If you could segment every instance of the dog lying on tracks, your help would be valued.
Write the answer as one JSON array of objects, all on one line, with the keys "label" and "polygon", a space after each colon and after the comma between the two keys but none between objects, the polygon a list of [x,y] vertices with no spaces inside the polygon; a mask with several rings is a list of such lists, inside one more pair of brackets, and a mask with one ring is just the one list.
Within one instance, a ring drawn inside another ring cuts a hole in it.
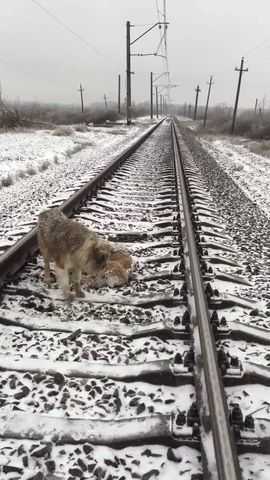
[{"label": "dog lying on tracks", "polygon": [[84,296],[81,286],[81,273],[83,272],[94,276],[103,269],[110,257],[112,249],[110,243],[99,239],[96,234],[83,225],[76,221],[68,219],[59,208],[53,208],[43,212],[39,215],[38,226],[38,242],[41,253],[44,259],[45,273],[44,279],[50,287],[51,282],[50,271],[50,261],[55,262],[55,271],[58,283],[62,287],[64,295],[66,299],[72,299],[72,295],[70,287],[73,284],[76,296]]},{"label": "dog lying on tracks", "polygon": [[92,273],[85,278],[85,282],[89,287],[94,288],[99,288],[104,286],[108,286],[112,288],[122,286],[128,283],[131,273],[133,269],[133,262],[132,258],[129,253],[125,250],[120,248],[116,245],[114,245],[109,242],[106,242],[110,245],[111,251],[110,255],[104,265],[97,269]]}]

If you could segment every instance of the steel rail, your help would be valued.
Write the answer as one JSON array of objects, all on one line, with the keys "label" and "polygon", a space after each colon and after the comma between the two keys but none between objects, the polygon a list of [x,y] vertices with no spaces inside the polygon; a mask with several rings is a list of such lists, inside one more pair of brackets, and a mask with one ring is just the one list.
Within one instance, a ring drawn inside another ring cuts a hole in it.
[{"label": "steel rail", "polygon": [[[205,404],[199,406],[201,421],[201,427],[203,431],[202,440],[210,433],[212,434],[215,458],[206,458],[206,478],[222,480],[241,480],[241,474],[235,444],[230,427],[228,417],[228,410],[218,364],[215,343],[211,327],[207,303],[204,290],[192,221],[184,170],[175,126],[172,122],[172,130],[174,157],[176,173],[177,188],[182,211],[182,218],[184,222],[182,232],[187,241],[188,249],[189,269],[188,276],[186,280],[194,302],[195,310],[193,317],[193,332],[195,356],[195,361],[200,377],[195,380],[200,399]],[[205,456],[210,455],[206,446]]]},{"label": "steel rail", "polygon": [[[164,120],[164,117],[162,120],[151,127],[130,146],[117,156],[98,174],[90,181],[72,195],[64,202],[60,208],[69,217],[75,209],[78,208],[85,199],[96,191],[122,164],[126,160],[134,153]],[[24,236],[4,253],[0,257],[0,286],[12,275],[22,268],[31,255],[36,253],[38,248],[37,241],[37,227],[34,227],[29,233]]]}]

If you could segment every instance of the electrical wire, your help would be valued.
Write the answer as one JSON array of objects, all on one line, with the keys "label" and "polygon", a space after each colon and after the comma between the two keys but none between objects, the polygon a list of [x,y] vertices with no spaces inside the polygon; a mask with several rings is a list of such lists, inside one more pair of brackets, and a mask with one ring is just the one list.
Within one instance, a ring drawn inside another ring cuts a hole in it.
[{"label": "electrical wire", "polygon": [[150,24],[132,24],[132,27],[140,27],[138,28],[143,27],[148,27],[152,26],[152,23],[148,23]]},{"label": "electrical wire", "polygon": [[270,46],[270,39],[268,38],[261,42],[255,46],[252,47],[248,50],[244,52],[244,56],[251,55],[259,49],[262,48],[269,48]]},{"label": "electrical wire", "polygon": [[60,25],[66,30],[85,45],[92,50],[98,55],[102,56],[106,56],[103,53],[98,50],[95,46],[85,39],[66,24],[64,22],[48,9],[39,3],[38,0],[31,0],[32,2],[33,3],[37,6],[51,18]]},{"label": "electrical wire", "polygon": [[162,44],[165,36],[165,34],[164,32],[161,36],[160,40],[156,49],[156,54],[158,54],[160,49],[162,48]]}]

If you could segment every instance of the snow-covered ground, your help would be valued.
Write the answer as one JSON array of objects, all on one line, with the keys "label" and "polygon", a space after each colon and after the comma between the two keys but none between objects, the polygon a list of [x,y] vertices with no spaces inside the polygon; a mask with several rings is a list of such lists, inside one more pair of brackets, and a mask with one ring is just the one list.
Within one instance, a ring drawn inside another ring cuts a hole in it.
[{"label": "snow-covered ground", "polygon": [[35,171],[39,170],[44,162],[52,163],[65,158],[68,151],[75,145],[75,141],[78,137],[74,131],[74,135],[69,137],[67,136],[62,137],[54,136],[50,131],[29,131],[31,132],[12,133],[14,132],[2,133],[0,136],[0,184],[3,188],[9,179],[11,183],[18,181],[25,176],[30,175],[30,170]]},{"label": "snow-covered ground", "polygon": [[216,138],[212,140],[202,138],[201,142],[203,146],[211,155],[216,161],[233,179],[251,200],[258,204],[259,208],[263,210],[265,214],[269,217],[270,213],[270,160],[260,155],[250,152],[246,146],[242,145],[238,145],[226,138]]},{"label": "snow-covered ground", "polygon": [[[150,126],[150,121],[146,119],[141,119],[137,123],[129,127],[123,124],[103,127],[89,127],[88,132],[75,132],[68,136],[54,136],[52,131],[41,130],[18,133],[0,133],[0,254],[2,247],[13,244],[20,236],[31,228],[30,222],[35,222],[37,214],[51,204],[58,198],[66,198],[71,194],[74,184],[80,185],[88,181],[104,168],[113,158],[128,146]],[[2,185],[3,178],[8,178],[7,184]]]},{"label": "snow-covered ground", "polygon": [[[0,186],[5,186],[5,182],[1,183],[7,176],[11,176],[14,183],[24,176],[29,176],[29,169],[33,169],[37,171],[42,168],[44,162],[55,163],[59,161],[64,160],[66,156],[70,157],[73,153],[87,147],[99,148],[104,142],[113,144],[117,143],[116,135],[125,136],[128,132],[126,125],[120,125],[116,127],[88,127],[86,132],[77,131],[71,127],[67,127],[72,131],[71,135],[67,135],[63,134],[57,135],[57,131],[61,130],[62,127],[51,130],[33,130],[18,132],[9,132],[0,134]],[[67,128],[63,127],[63,133]],[[146,125],[150,122],[145,121]]]},{"label": "snow-covered ground", "polygon": [[[190,480],[194,474],[194,480],[201,473],[200,452],[194,449],[182,446],[177,448],[166,447],[161,445],[145,445],[115,450],[103,445],[94,446],[87,443],[83,445],[64,445],[54,446],[51,452],[46,456],[51,459],[46,464],[40,461],[39,452],[44,447],[44,443],[27,441],[7,440],[0,442],[0,467],[1,479],[21,478],[20,480],[42,479],[61,480],[84,478],[91,479],[108,479],[130,480],[134,479],[151,480],[157,479],[162,480],[177,478],[184,480]],[[8,466],[13,466],[13,472],[19,473],[20,477],[10,476],[8,472]],[[253,466],[252,462],[243,458],[243,465]],[[268,478],[260,476],[260,480]],[[53,473],[48,475],[48,471]]]}]

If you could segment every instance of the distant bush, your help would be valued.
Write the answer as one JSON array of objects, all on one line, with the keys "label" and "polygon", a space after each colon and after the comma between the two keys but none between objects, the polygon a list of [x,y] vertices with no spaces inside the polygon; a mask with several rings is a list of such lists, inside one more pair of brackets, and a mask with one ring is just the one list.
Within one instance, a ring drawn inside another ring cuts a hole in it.
[{"label": "distant bush", "polygon": [[28,175],[32,176],[36,174],[37,173],[34,167],[30,165],[30,166],[27,167],[26,171]]},{"label": "distant bush", "polygon": [[24,171],[23,170],[19,170],[18,174],[17,172],[17,177],[21,178],[21,179],[25,178],[26,175]]},{"label": "distant bush", "polygon": [[74,127],[77,132],[81,132],[83,133],[88,132],[88,128],[87,125],[83,124],[78,124],[80,125],[77,125]]},{"label": "distant bush", "polygon": [[9,174],[1,179],[1,183],[2,187],[7,187],[11,186],[14,182],[13,177]]},{"label": "distant bush", "polygon": [[0,128],[5,129],[14,129],[21,125],[21,120],[18,111],[9,109],[6,107],[0,110]]},{"label": "distant bush", "polygon": [[57,136],[70,136],[74,134],[74,131],[72,127],[68,126],[60,126],[52,132],[52,135]]},{"label": "distant bush", "polygon": [[220,105],[222,106],[218,106],[210,108],[208,112],[207,123],[206,130],[203,126],[202,121],[198,130],[202,132],[213,133],[229,133],[231,125],[231,109],[224,105]]},{"label": "distant bush", "polygon": [[[246,110],[239,113],[236,120],[235,130],[235,134],[241,136],[253,139],[264,140],[270,139],[270,112],[265,112],[264,114],[256,113],[250,110]],[[207,126],[204,130],[201,124],[200,132],[229,134],[231,133],[232,119],[232,110],[227,107],[216,107],[209,110]]]},{"label": "distant bush", "polygon": [[254,141],[249,143],[249,149],[254,153],[265,157],[268,158],[270,157],[270,142],[269,140],[265,140],[261,141],[262,140],[256,141],[257,140]]},{"label": "distant bush", "polygon": [[50,164],[51,163],[47,160],[44,160],[40,166],[39,169],[41,172],[47,170],[49,168]]},{"label": "distant bush", "polygon": [[107,121],[112,122],[119,120],[122,117],[116,112],[118,111],[110,110],[97,110],[90,113],[89,118],[89,122],[93,122],[95,124],[103,124],[107,122]]}]

